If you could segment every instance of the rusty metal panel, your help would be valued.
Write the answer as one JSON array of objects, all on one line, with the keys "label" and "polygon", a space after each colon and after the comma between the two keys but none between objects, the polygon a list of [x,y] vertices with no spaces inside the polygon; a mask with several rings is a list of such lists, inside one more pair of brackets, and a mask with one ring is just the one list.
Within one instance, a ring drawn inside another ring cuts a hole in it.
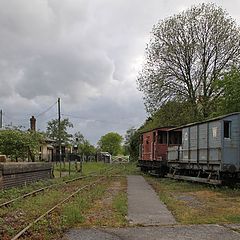
[{"label": "rusty metal panel", "polygon": [[168,148],[167,144],[156,144],[156,150],[155,154],[156,158],[155,160],[166,160],[167,158],[167,152]]},{"label": "rusty metal panel", "polygon": [[[138,160],[151,161],[162,161],[160,160],[166,161],[167,157],[168,144],[167,139],[167,132],[170,128],[158,128],[151,131],[146,132],[142,133],[142,139],[141,137],[142,143],[142,150],[141,159]],[[162,135],[158,135],[162,133],[164,134]]]},{"label": "rusty metal panel", "polygon": [[143,134],[143,142],[142,147],[143,145],[142,152],[142,157],[143,159],[141,160],[152,160],[152,146],[153,138],[152,140],[153,133],[151,132],[147,132]]}]

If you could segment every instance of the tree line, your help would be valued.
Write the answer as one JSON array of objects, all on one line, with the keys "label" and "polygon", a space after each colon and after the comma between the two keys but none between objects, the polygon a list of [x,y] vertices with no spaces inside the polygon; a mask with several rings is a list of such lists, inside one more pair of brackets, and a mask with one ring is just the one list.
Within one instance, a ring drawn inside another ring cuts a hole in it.
[{"label": "tree line", "polygon": [[182,109],[192,115],[192,120],[186,117],[186,121],[199,120],[205,119],[214,115],[223,114],[230,111],[235,111],[240,109],[232,106],[238,102],[239,80],[240,46],[240,28],[224,9],[214,4],[209,3],[194,6],[187,10],[166,19],[160,21],[153,27],[149,43],[146,49],[146,60],[137,80],[139,89],[143,92],[146,109],[149,114],[153,115],[163,107],[169,107],[168,103],[175,104]]},{"label": "tree line", "polygon": [[[180,13],[159,21],[152,29],[150,40],[146,48],[145,61],[137,79],[138,89],[144,94],[144,101],[148,117],[144,124],[138,129],[133,128],[128,129],[124,138],[116,133],[109,133],[101,137],[96,148],[78,132],[72,136],[68,134],[67,129],[74,127],[67,118],[61,121],[61,141],[67,144],[77,144],[80,151],[86,154],[96,152],[97,148],[115,155],[120,154],[130,154],[133,160],[138,158],[139,141],[141,132],[163,126],[178,126],[193,122],[199,121],[233,112],[240,111],[240,29],[238,24],[223,8],[211,3],[194,6]],[[20,156],[33,155],[37,148],[35,143],[45,134],[36,135],[30,132],[21,133],[16,129],[14,133],[8,130],[0,132],[0,153],[10,152],[11,145],[14,149],[11,154],[13,158]],[[53,120],[48,123],[46,135],[54,140],[58,140],[58,129],[57,120]],[[35,139],[29,145],[29,138]],[[5,142],[3,134],[7,135]],[[22,139],[17,141],[17,137]]]},{"label": "tree line", "polygon": [[120,155],[129,155],[129,151],[128,142],[119,134],[115,132],[110,132],[102,136],[99,140],[97,146],[92,145],[89,140],[86,139],[81,132],[77,132],[73,134],[69,134],[69,130],[74,127],[68,118],[60,120],[60,136],[59,134],[58,119],[54,119],[48,122],[47,127],[45,132],[33,131],[30,130],[24,131],[21,126],[6,127],[5,129],[0,131],[0,154],[6,155],[13,161],[25,160],[28,159],[28,161],[35,161],[37,154],[39,156],[40,146],[45,143],[50,139],[57,148],[59,144],[59,136],[60,138],[61,144],[68,148],[72,147],[78,154],[83,155],[87,158],[91,156],[96,156],[97,152],[109,152],[110,154],[115,156]]},{"label": "tree line", "polygon": [[141,132],[164,126],[179,126],[193,122],[205,120],[214,117],[240,111],[240,30],[239,26],[224,9],[211,3],[194,6],[180,13],[158,22],[153,28],[151,34],[149,43],[147,45],[145,55],[145,61],[137,79],[138,89],[143,92],[145,105],[148,116],[145,122],[134,134],[130,140],[134,157],[138,155],[139,140]]}]

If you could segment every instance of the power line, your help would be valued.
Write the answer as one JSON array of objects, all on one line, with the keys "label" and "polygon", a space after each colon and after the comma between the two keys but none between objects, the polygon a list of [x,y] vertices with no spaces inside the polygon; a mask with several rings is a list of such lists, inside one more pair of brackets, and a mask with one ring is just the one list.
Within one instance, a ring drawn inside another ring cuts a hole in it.
[{"label": "power line", "polygon": [[[0,113],[0,119],[1,117],[5,117],[5,124],[3,124],[3,121],[1,121],[2,120],[4,119],[1,119],[0,120],[0,127],[4,125],[7,126],[11,126],[15,124],[16,123],[12,123],[17,121],[16,118],[3,111],[1,112]],[[55,102],[42,112],[38,114],[37,113],[33,114],[37,116],[35,117],[37,118],[43,115],[53,108],[57,103],[57,101]],[[26,122],[27,123],[29,119],[27,119],[24,117],[25,118],[20,118],[20,119],[22,122]],[[54,113],[54,116],[52,113],[52,115],[47,117],[47,119],[49,119],[57,115],[57,113]],[[29,125],[27,124],[26,123],[24,127],[26,128],[26,125]],[[19,117],[18,120],[19,121]]]},{"label": "power line", "polygon": [[36,118],[37,118],[42,115],[44,114],[54,107],[57,103],[57,102],[57,101],[53,103],[55,104],[53,104],[44,111],[37,115]]},{"label": "power line", "polygon": [[100,122],[105,123],[116,124],[120,124],[121,122],[122,121],[117,122],[104,120],[92,119],[90,119],[82,117],[69,114],[60,114],[63,116],[70,117],[78,119],[86,120],[87,121]]}]

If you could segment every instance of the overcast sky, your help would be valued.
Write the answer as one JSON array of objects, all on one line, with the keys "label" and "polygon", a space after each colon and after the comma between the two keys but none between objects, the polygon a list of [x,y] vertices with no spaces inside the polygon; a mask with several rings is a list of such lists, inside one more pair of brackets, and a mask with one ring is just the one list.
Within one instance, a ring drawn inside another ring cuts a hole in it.
[{"label": "overcast sky", "polygon": [[[139,127],[147,119],[141,93],[137,90],[136,79],[144,58],[144,51],[149,38],[152,26],[160,20],[179,12],[195,4],[208,1],[174,0],[25,0],[0,0],[0,107],[4,113],[4,124],[24,125],[27,129],[29,125],[29,118],[33,115],[37,116],[57,101],[57,97],[61,98],[63,118],[68,116],[74,125],[74,132],[81,131],[85,137],[95,144],[101,136],[111,131],[118,132],[123,135],[130,126]],[[233,0],[212,1],[224,7],[229,13],[239,23],[240,0]],[[46,122],[57,117],[57,107],[56,105],[47,112],[37,118],[37,127],[44,130],[46,126]]]}]

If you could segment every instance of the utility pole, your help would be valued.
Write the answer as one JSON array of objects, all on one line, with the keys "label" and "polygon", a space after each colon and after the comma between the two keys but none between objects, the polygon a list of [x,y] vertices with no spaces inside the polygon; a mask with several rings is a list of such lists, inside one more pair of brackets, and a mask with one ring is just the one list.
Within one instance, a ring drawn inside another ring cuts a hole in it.
[{"label": "utility pole", "polygon": [[0,110],[0,129],[4,128],[3,127],[3,112],[4,111]]},{"label": "utility pole", "polygon": [[62,176],[62,172],[61,159],[61,154],[62,156],[61,151],[61,120],[60,105],[60,98],[58,98],[58,136],[59,140],[58,138],[59,142],[59,155],[60,171],[60,177]]}]

